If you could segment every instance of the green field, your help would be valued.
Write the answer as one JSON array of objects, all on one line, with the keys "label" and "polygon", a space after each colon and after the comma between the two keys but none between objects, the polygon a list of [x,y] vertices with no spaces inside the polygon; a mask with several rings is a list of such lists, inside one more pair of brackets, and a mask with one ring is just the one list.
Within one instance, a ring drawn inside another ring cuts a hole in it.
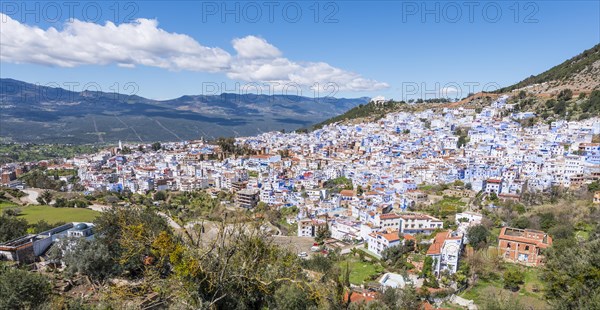
[{"label": "green field", "polygon": [[343,272],[346,267],[346,261],[350,269],[350,282],[353,284],[360,285],[372,281],[370,276],[378,275],[382,273],[384,269],[379,263],[367,262],[363,262],[354,258],[350,258],[346,260],[338,263]]},{"label": "green field", "polygon": [[1,211],[6,208],[18,207],[15,203],[7,201],[0,201],[0,211]]},{"label": "green field", "polygon": [[509,265],[508,268],[519,268],[524,275],[524,282],[518,292],[512,292],[503,288],[504,284],[501,276],[494,279],[478,280],[474,286],[458,295],[464,298],[474,300],[475,304],[480,305],[484,304],[485,298],[496,295],[508,295],[518,300],[521,305],[526,306],[531,306],[535,309],[546,309],[550,307],[545,300],[543,294],[543,284],[539,278],[539,274],[540,270],[535,268],[512,265]]},{"label": "green field", "polygon": [[45,220],[49,223],[66,222],[92,222],[100,213],[89,209],[77,208],[56,208],[49,206],[31,205],[33,206],[22,207],[20,216],[27,220],[31,224],[36,223],[41,220]]}]

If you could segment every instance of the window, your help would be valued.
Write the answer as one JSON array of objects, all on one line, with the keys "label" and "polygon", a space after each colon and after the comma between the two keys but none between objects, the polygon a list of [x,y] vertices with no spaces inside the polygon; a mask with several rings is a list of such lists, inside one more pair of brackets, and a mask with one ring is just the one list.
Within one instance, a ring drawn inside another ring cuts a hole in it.
[{"label": "window", "polygon": [[511,248],[511,244],[509,241],[507,244],[507,248],[511,249],[509,248]]},{"label": "window", "polygon": [[527,244],[525,247],[525,251],[529,251],[529,247]]},{"label": "window", "polygon": [[526,254],[519,254],[518,259],[519,261],[523,261],[524,262],[528,261],[528,255]]}]

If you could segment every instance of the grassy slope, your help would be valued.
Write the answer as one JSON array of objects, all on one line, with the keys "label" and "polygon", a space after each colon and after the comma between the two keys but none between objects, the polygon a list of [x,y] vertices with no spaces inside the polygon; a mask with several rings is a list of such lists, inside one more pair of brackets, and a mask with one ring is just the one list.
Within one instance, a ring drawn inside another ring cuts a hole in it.
[{"label": "grassy slope", "polygon": [[17,205],[11,202],[5,201],[0,201],[0,211],[1,211],[6,208],[18,207]]},{"label": "grassy slope", "polygon": [[[474,286],[460,294],[460,296],[467,299],[474,300],[475,304],[482,305],[484,302],[485,298],[491,294],[495,295],[504,294],[511,294],[512,297],[517,299],[522,306],[531,306],[535,309],[547,309],[549,306],[544,299],[543,292],[540,290],[543,288],[543,284],[539,278],[540,268],[535,268],[519,266],[510,264],[506,264],[507,268],[519,268],[524,274],[524,283],[518,292],[512,292],[503,288],[503,281],[501,276],[494,279],[478,280]],[[536,288],[538,291],[534,291]]]},{"label": "grassy slope", "polygon": [[502,93],[527,86],[552,81],[557,81],[566,79],[572,77],[582,70],[596,61],[600,60],[600,44],[597,45],[566,61],[540,74],[533,76],[531,76],[516,84],[498,90],[497,93]]},{"label": "grassy slope", "polygon": [[89,222],[94,220],[99,214],[98,212],[88,209],[76,208],[56,208],[49,206],[34,205],[21,208],[21,217],[25,218],[31,225],[41,220],[45,220],[49,223],[66,222],[76,222],[80,221]]},{"label": "grassy slope", "polygon": [[339,122],[344,122],[354,120],[369,122],[377,121],[385,116],[386,114],[396,112],[415,112],[441,106],[441,104],[429,103],[409,104],[398,102],[388,102],[381,104],[369,103],[355,107],[342,114],[326,120],[313,126],[312,129],[319,129],[327,125]]},{"label": "grassy slope", "polygon": [[350,270],[350,282],[353,284],[360,285],[371,281],[371,276],[381,274],[384,270],[382,266],[377,263],[369,262],[361,262],[360,260],[353,258],[349,258],[339,263],[339,265],[342,270],[345,270],[346,266],[346,262],[348,262]]}]

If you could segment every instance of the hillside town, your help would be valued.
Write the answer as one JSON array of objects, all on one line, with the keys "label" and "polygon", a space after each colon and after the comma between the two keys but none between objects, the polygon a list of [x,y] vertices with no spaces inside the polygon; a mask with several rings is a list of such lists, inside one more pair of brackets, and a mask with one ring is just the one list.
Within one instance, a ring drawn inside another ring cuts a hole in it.
[{"label": "hillside town", "polygon": [[[528,117],[525,113],[511,114],[511,105],[505,104],[506,98],[502,98],[490,107],[478,112],[465,108],[445,108],[441,111],[428,110],[417,113],[392,113],[377,122],[348,125],[335,124],[307,133],[289,133],[271,132],[252,137],[238,138],[235,143],[249,147],[259,155],[225,157],[219,147],[201,140],[162,144],[162,149],[153,151],[147,147],[142,153],[135,144],[127,155],[121,152],[122,146],[95,154],[76,157],[50,169],[77,169],[80,180],[86,191],[128,191],[142,193],[153,190],[189,191],[199,189],[228,190],[258,196],[246,206],[251,208],[259,201],[274,206],[298,206],[306,217],[332,212],[343,206],[357,218],[367,218],[361,213],[391,208],[402,212],[427,198],[417,187],[424,184],[448,184],[460,180],[465,186],[453,188],[455,195],[467,197],[481,191],[506,199],[517,199],[526,191],[544,192],[554,186],[576,188],[600,178],[600,143],[592,143],[593,136],[600,133],[600,120],[594,118],[583,121],[561,121],[524,127],[514,120]],[[2,184],[18,188],[17,176],[27,170],[27,164],[16,163],[2,166]],[[337,178],[350,179],[353,188],[333,194],[324,188],[324,183]]]},{"label": "hillside town", "polygon": [[[163,144],[153,150],[135,145],[123,145],[95,154],[80,156],[46,169],[76,169],[79,184],[85,192],[92,193],[97,191],[146,193],[152,191],[185,191],[205,190],[215,197],[222,191],[234,193],[234,206],[251,210],[261,204],[278,209],[295,207],[299,212],[288,217],[286,222],[297,226],[296,236],[313,238],[326,229],[331,239],[351,244],[364,244],[369,253],[380,258],[383,251],[420,235],[429,235],[427,255],[433,258],[435,275],[440,276],[442,272],[455,273],[464,247],[468,227],[480,224],[484,216],[469,210],[470,202],[476,197],[482,197],[486,208],[494,209],[494,201],[520,201],[524,193],[547,192],[553,187],[578,188],[600,179],[600,143],[592,143],[593,136],[600,134],[600,120],[596,118],[580,121],[561,121],[524,127],[517,121],[532,116],[526,113],[512,113],[512,106],[507,103],[508,96],[502,96],[490,106],[479,111],[463,107],[428,110],[416,113],[391,113],[377,122],[329,125],[309,133],[289,133],[271,132],[252,137],[238,138],[235,143],[249,148],[254,155],[227,155],[219,146],[199,140]],[[533,267],[544,262],[540,250],[552,245],[552,238],[544,232],[504,227],[500,233],[498,247],[506,260]],[[447,230],[443,220],[417,211],[417,206],[432,205],[445,197],[455,197],[465,202],[465,208],[455,215],[455,230]],[[23,185],[16,177],[31,167],[21,164],[2,166],[2,184],[21,189]],[[430,195],[422,189],[437,184],[452,184],[440,196]]]},{"label": "hillside town", "polygon": [[411,1],[256,1],[135,1],[57,2],[2,1],[0,9],[0,309],[229,310],[600,310],[600,27],[600,1],[477,2]]}]

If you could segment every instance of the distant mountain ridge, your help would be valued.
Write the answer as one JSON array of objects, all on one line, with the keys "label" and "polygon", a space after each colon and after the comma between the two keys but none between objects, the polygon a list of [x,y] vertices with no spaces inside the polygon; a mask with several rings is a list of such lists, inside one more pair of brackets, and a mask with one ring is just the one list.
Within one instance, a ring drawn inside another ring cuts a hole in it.
[{"label": "distant mountain ridge", "polygon": [[204,137],[209,139],[222,136],[254,135],[262,132],[282,129],[291,130],[311,125],[344,112],[360,104],[368,103],[369,98],[314,98],[286,95],[264,95],[224,93],[220,95],[188,95],[168,100],[151,100],[143,97],[93,91],[73,92],[65,89],[40,86],[12,79],[0,79],[0,137],[4,140],[18,142],[70,143],[75,144],[113,142],[120,140],[145,142],[158,141],[174,141]]}]

